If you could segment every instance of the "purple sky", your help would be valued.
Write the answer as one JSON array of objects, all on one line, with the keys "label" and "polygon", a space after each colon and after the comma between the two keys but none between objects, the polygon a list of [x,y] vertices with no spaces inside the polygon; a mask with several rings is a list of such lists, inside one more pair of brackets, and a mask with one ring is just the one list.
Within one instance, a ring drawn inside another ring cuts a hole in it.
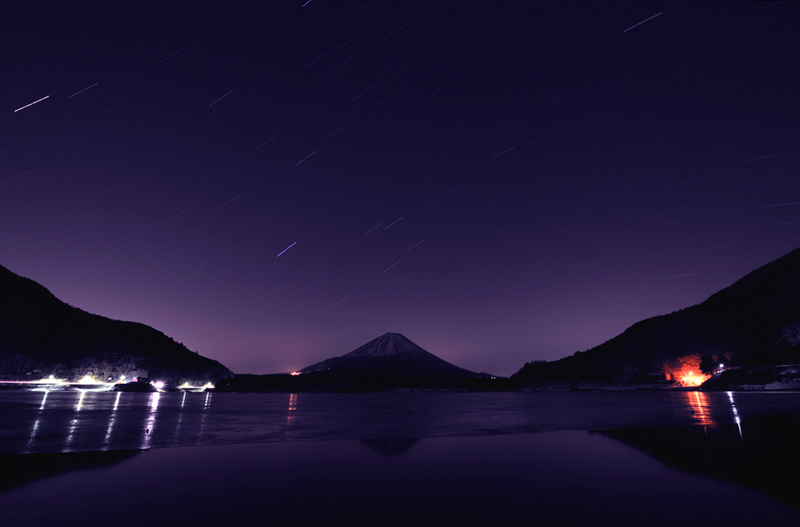
[{"label": "purple sky", "polygon": [[399,332],[435,354],[464,368],[508,376],[530,360],[551,360],[600,344],[639,320],[695,304],[749,272],[800,245],[800,2],[626,1],[610,3],[578,1],[467,2],[416,0],[183,1],[12,3],[0,18],[0,265],[35,280],[72,305],[113,318],[143,322],[238,372],[265,373],[293,370],[347,352],[385,332]]}]

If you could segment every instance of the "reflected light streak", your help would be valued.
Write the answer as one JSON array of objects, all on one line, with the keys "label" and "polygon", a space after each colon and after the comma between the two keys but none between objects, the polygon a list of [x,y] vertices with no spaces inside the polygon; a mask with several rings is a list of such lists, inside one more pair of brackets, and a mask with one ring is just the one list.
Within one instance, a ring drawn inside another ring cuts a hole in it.
[{"label": "reflected light streak", "polygon": [[108,449],[113,428],[115,423],[116,417],[116,413],[122,392],[117,392],[117,393],[110,417],[109,422],[104,440],[104,450]]},{"label": "reflected light streak", "polygon": [[149,400],[150,411],[144,425],[144,434],[141,449],[149,449],[156,419],[156,414],[161,394],[160,392],[151,392]]},{"label": "reflected light streak", "polygon": [[72,442],[74,435],[78,422],[78,418],[76,417],[71,421],[69,431],[67,436],[65,440],[64,449],[63,447],[62,452],[67,452],[70,450],[69,447]]},{"label": "reflected light streak", "polygon": [[41,417],[37,417],[35,421],[29,437],[28,444],[28,448],[33,443],[38,430],[39,425],[40,423]]},{"label": "reflected light streak", "polygon": [[76,411],[80,411],[82,408],[85,395],[86,392],[83,390],[79,390],[80,395],[78,401],[76,405]]},{"label": "reflected light streak", "polygon": [[45,406],[47,397],[49,392],[45,391],[40,405],[38,414],[36,419],[33,425],[28,441],[26,445],[26,449],[29,453],[31,447],[35,440]]},{"label": "reflected light streak", "polygon": [[293,421],[295,417],[293,413],[297,408],[297,394],[290,394],[288,410],[287,419],[287,426]]},{"label": "reflected light streak", "polygon": [[109,422],[104,439],[104,446],[103,450],[107,450],[109,445],[112,432],[115,421],[115,416],[112,412]]},{"label": "reflected light streak", "polygon": [[710,418],[708,410],[709,406],[707,400],[707,396],[704,392],[695,391],[691,392],[686,392],[689,400],[689,404],[694,412],[695,419],[703,426],[709,425],[713,425],[714,421]]},{"label": "reflected light streak", "polygon": [[88,390],[79,389],[79,397],[75,409],[76,414],[71,423],[68,435],[65,442],[65,446],[62,451],[66,452],[69,451],[69,445],[73,442],[74,434],[78,426],[80,420],[79,418],[79,414],[83,407],[85,397]]},{"label": "reflected light streak", "polygon": [[182,428],[183,413],[187,392],[183,391],[180,407],[180,411],[178,412],[177,421],[173,438],[173,445],[177,445],[179,441],[181,426]]},{"label": "reflected light streak", "polygon": [[202,439],[204,435],[205,426],[208,415],[207,411],[210,405],[211,392],[206,392],[206,394],[203,411],[201,417],[199,435],[198,439]]},{"label": "reflected light streak", "polygon": [[729,391],[725,393],[727,393],[729,400],[731,404],[735,422],[738,428],[740,439],[743,443],[743,436],[741,424],[741,419],[739,415],[738,410],[736,407],[734,399],[733,392]]},{"label": "reflected light streak", "polygon": [[161,396],[160,392],[153,392],[152,394],[151,392],[150,403],[151,410],[154,414],[155,413],[158,407],[159,401]]}]

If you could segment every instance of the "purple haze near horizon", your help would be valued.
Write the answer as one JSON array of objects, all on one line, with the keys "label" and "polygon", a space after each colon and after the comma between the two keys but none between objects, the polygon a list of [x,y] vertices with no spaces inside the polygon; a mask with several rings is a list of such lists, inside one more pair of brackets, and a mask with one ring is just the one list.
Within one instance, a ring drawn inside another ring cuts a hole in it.
[{"label": "purple haze near horizon", "polygon": [[800,236],[800,61],[799,2],[534,2],[317,1],[309,2],[91,2],[5,5],[0,27],[4,56],[0,101],[0,264],[43,285],[69,304],[109,317],[144,322],[240,373],[290,371],[349,351],[386,332],[399,332],[437,356],[465,368],[508,376],[528,360],[554,359],[601,344],[638,320],[696,304],[752,270],[797,247]]}]

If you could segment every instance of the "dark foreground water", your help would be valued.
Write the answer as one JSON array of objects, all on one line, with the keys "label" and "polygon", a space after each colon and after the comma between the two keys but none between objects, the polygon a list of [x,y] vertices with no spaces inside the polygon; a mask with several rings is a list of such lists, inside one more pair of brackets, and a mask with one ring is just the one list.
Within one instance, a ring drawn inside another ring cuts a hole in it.
[{"label": "dark foreground water", "polygon": [[800,521],[800,500],[794,479],[800,467],[800,393],[788,393],[338,394],[151,394],[68,392],[0,392],[0,513],[3,525],[85,525],[105,520],[114,525],[188,525],[194,523],[240,525],[586,525],[593,523],[624,525],[748,525]]}]

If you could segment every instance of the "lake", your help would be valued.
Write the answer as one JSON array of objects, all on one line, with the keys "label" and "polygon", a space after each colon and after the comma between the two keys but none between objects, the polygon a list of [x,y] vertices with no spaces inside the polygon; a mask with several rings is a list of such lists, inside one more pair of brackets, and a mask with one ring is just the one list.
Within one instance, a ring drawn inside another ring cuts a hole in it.
[{"label": "lake", "polygon": [[800,520],[800,500],[789,482],[800,467],[796,446],[800,440],[800,393],[739,392],[717,393],[688,392],[295,394],[52,392],[1,391],[0,396],[0,507],[4,525],[80,525],[105,518],[117,525],[253,522],[280,525],[506,525],[611,523],[619,525],[673,525],[677,522],[735,525]]}]

